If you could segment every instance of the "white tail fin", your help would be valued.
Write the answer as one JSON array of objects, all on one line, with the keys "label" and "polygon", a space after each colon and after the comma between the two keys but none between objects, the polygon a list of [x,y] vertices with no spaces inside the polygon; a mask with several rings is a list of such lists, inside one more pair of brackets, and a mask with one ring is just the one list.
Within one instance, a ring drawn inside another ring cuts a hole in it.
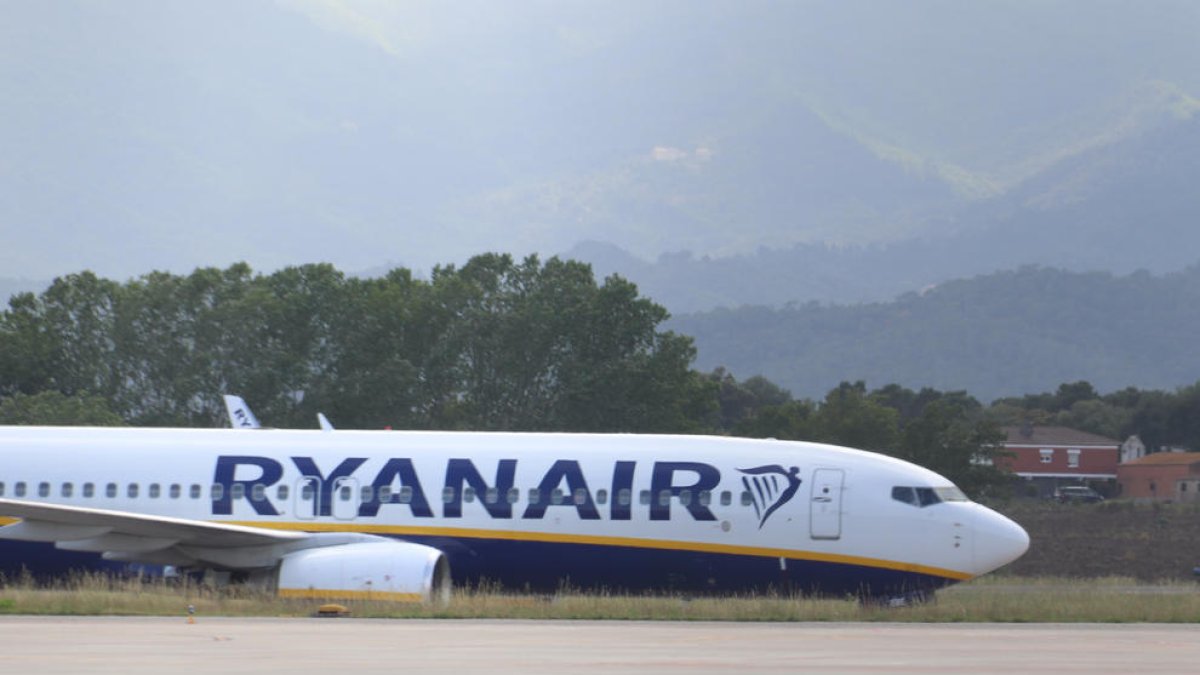
[{"label": "white tail fin", "polygon": [[334,429],[333,425],[329,421],[323,413],[318,412],[317,416],[320,427],[322,431],[333,431]]},{"label": "white tail fin", "polygon": [[262,427],[243,399],[239,396],[231,395],[223,395],[231,426],[235,428],[250,428],[257,429]]}]

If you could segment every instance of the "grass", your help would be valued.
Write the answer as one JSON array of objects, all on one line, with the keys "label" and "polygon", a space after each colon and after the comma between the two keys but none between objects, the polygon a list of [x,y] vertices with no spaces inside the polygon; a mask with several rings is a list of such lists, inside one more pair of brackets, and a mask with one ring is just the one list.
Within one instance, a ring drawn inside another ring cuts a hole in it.
[{"label": "grass", "polygon": [[[456,591],[447,607],[439,607],[366,601],[345,602],[355,617],[473,619],[589,620],[774,621],[785,622],[874,621],[903,622],[1005,622],[1200,623],[1200,586],[1184,582],[1147,584],[1124,578],[1088,579],[990,577],[939,592],[936,602],[900,608],[863,605],[853,599],[816,599],[771,595],[717,598],[689,598],[677,596],[636,596],[565,591],[549,595],[511,594],[492,589]],[[320,603],[310,600],[282,600],[261,589],[230,587],[218,589],[190,581],[168,582],[158,579],[115,579],[99,575],[83,575],[44,585],[25,578],[0,583],[0,614],[185,616],[189,605],[194,606],[197,616],[278,617],[310,617]]]}]

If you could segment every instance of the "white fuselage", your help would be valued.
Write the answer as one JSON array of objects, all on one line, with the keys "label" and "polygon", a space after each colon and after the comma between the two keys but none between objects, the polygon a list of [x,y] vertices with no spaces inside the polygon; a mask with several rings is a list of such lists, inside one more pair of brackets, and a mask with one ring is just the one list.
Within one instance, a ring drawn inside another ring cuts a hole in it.
[{"label": "white fuselage", "polygon": [[[935,586],[975,577],[1010,562],[1027,550],[1028,538],[1019,526],[981,505],[958,499],[951,483],[934,472],[881,455],[820,444],[712,437],[580,434],[50,428],[0,428],[0,498],[301,532],[354,532],[422,542],[446,551],[456,575],[528,585],[561,581],[635,588],[670,584],[672,564],[680,567],[679,587],[762,588],[785,580],[808,588],[841,592],[859,587]],[[186,554],[163,549],[146,560],[187,565]]]}]

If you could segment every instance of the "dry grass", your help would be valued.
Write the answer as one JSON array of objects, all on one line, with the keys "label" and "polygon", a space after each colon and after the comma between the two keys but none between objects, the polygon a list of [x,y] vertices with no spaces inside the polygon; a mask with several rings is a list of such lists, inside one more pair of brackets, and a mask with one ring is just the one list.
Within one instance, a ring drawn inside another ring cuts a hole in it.
[{"label": "dry grass", "polygon": [[[354,616],[386,618],[455,618],[729,621],[823,622],[828,621],[951,622],[1200,622],[1200,590],[1195,583],[1147,584],[1121,578],[1092,580],[992,577],[942,591],[935,602],[900,608],[863,605],[852,599],[812,599],[771,595],[693,599],[676,596],[635,596],[565,591],[549,595],[510,594],[491,589],[457,591],[447,606],[438,607],[365,601],[345,602]],[[191,604],[199,616],[247,616],[296,617],[312,615],[319,603],[309,600],[281,600],[262,590],[235,587],[216,589],[190,581],[112,579],[101,575],[84,575],[45,586],[24,578],[0,583],[0,614],[107,615],[184,615]]]}]

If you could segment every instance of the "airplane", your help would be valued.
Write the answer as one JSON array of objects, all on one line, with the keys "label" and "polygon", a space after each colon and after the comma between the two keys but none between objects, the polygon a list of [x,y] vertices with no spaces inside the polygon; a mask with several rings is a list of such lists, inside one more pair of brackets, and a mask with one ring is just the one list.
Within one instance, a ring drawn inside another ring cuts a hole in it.
[{"label": "airplane", "polygon": [[37,427],[0,427],[0,525],[0,561],[36,569],[139,563],[221,571],[274,588],[280,597],[370,598],[442,603],[454,584],[498,583],[504,588],[554,591],[558,588],[725,593],[775,590],[878,600],[922,599],[942,587],[986,574],[1019,558],[1030,545],[1026,531],[1006,517],[970,500],[946,478],[916,465],[875,453],[807,442],[669,435],[403,431]]},{"label": "airplane", "polygon": [[235,428],[240,428],[257,429],[262,428],[258,420],[242,397],[235,395],[223,395],[223,399],[227,412],[231,426]]},{"label": "airplane", "polygon": [[[242,397],[235,395],[223,395],[224,401],[231,426],[235,428],[250,428],[257,429],[263,428]],[[323,431],[333,431],[334,427],[323,413],[317,412],[319,428]]]}]

